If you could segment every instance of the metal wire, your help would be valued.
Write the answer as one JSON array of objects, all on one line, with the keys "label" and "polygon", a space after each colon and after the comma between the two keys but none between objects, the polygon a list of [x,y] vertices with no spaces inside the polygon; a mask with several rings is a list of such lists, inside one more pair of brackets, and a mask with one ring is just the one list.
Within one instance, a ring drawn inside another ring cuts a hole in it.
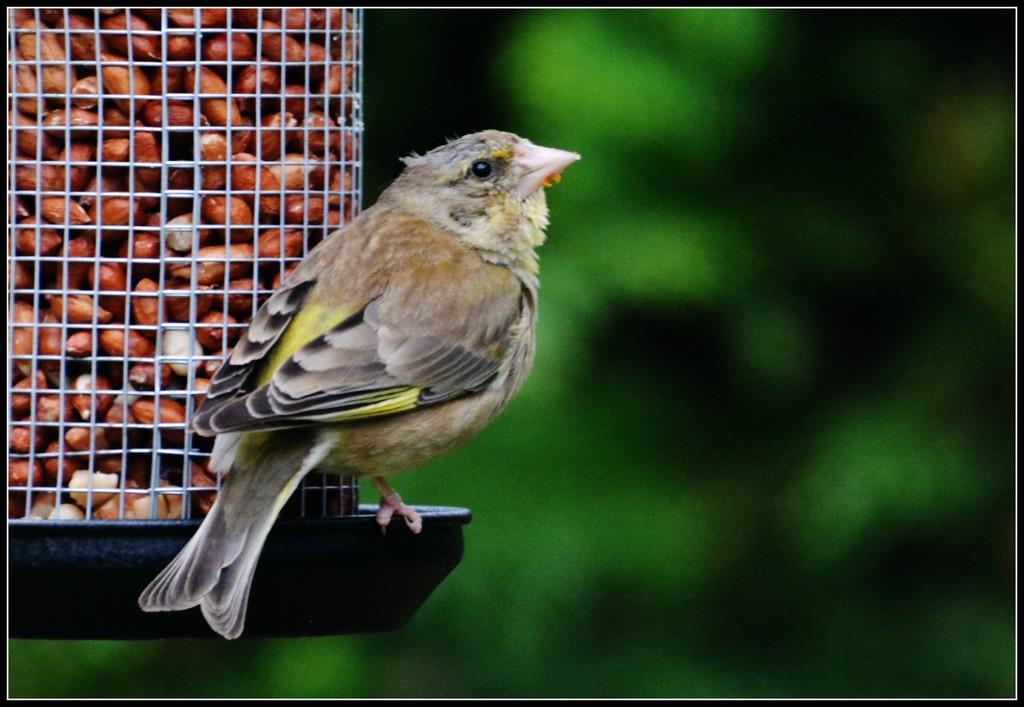
[{"label": "metal wire", "polygon": [[[193,434],[188,424],[210,378],[265,299],[309,249],[359,212],[362,192],[362,10],[345,8],[45,9],[8,9],[8,162],[9,520],[184,519],[204,514],[220,481],[207,469],[212,441]],[[353,479],[311,477],[296,495],[291,512],[304,517],[352,513],[359,503]]]}]

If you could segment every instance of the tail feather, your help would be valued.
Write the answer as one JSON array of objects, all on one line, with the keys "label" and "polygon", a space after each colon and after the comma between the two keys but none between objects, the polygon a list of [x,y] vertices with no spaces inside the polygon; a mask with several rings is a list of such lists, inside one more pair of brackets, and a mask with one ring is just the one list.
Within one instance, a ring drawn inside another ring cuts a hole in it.
[{"label": "tail feather", "polygon": [[268,445],[266,453],[258,456],[253,465],[233,469],[226,479],[218,499],[196,534],[172,561],[139,596],[140,607],[147,612],[183,610],[199,605],[210,627],[226,638],[236,638],[242,633],[251,582],[264,542],[279,512],[302,478],[321,461],[330,449],[330,443],[319,443],[294,455],[280,445]]},{"label": "tail feather", "polygon": [[260,539],[255,551],[246,555],[242,561],[226,568],[220,582],[203,597],[201,605],[202,612],[209,625],[226,638],[236,638],[242,633],[250,588],[257,561],[266,533]]}]

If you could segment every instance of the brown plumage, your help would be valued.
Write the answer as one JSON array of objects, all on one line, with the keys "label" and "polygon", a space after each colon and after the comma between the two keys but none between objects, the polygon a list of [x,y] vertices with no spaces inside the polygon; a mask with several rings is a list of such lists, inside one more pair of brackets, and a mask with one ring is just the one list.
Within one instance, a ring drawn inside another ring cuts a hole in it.
[{"label": "brown plumage", "polygon": [[280,509],[303,476],[311,471],[370,476],[382,495],[377,520],[384,528],[396,512],[417,533],[422,520],[386,483],[382,477],[417,466],[468,441],[500,413],[521,387],[533,363],[537,289],[535,248],[542,243],[548,215],[542,187],[580,156],[539,146],[509,133],[490,131],[469,135],[406,162],[406,168],[371,208],[316,247],[261,309],[225,365],[220,368],[191,424],[200,435],[217,435],[210,467],[227,475],[216,503],[194,538],[139,597],[145,611],[177,610],[200,605],[211,627],[229,639],[241,634],[250,582],[264,540]]}]

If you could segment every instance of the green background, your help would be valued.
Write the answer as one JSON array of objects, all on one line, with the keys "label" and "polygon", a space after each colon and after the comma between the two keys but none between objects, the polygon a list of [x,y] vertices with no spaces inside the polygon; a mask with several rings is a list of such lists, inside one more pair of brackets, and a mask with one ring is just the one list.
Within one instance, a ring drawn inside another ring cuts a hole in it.
[{"label": "green background", "polygon": [[365,36],[366,204],[400,171],[399,155],[425,151],[460,133],[498,127],[584,156],[548,194],[553,220],[543,250],[538,362],[521,396],[497,422],[465,449],[393,481],[410,503],[470,507],[465,559],[403,631],[391,634],[284,640],[108,642],[8,641],[11,696],[1005,696],[1015,695],[1015,15],[1013,11],[525,10],[519,11],[367,11]]}]

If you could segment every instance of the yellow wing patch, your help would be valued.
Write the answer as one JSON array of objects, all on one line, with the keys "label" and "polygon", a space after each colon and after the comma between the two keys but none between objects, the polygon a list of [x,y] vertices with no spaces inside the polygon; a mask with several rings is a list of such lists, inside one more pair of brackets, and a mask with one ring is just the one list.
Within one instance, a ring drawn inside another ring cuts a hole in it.
[{"label": "yellow wing patch", "polygon": [[296,313],[279,339],[260,364],[260,370],[256,386],[261,387],[269,384],[278,368],[282,365],[296,352],[304,346],[348,318],[358,310],[354,307],[336,306],[328,306],[322,303],[306,302],[304,306]]},{"label": "yellow wing patch", "polygon": [[404,387],[385,390],[364,398],[367,402],[354,409],[342,412],[330,418],[335,421],[352,421],[390,415],[415,409],[422,389],[417,387]]}]

